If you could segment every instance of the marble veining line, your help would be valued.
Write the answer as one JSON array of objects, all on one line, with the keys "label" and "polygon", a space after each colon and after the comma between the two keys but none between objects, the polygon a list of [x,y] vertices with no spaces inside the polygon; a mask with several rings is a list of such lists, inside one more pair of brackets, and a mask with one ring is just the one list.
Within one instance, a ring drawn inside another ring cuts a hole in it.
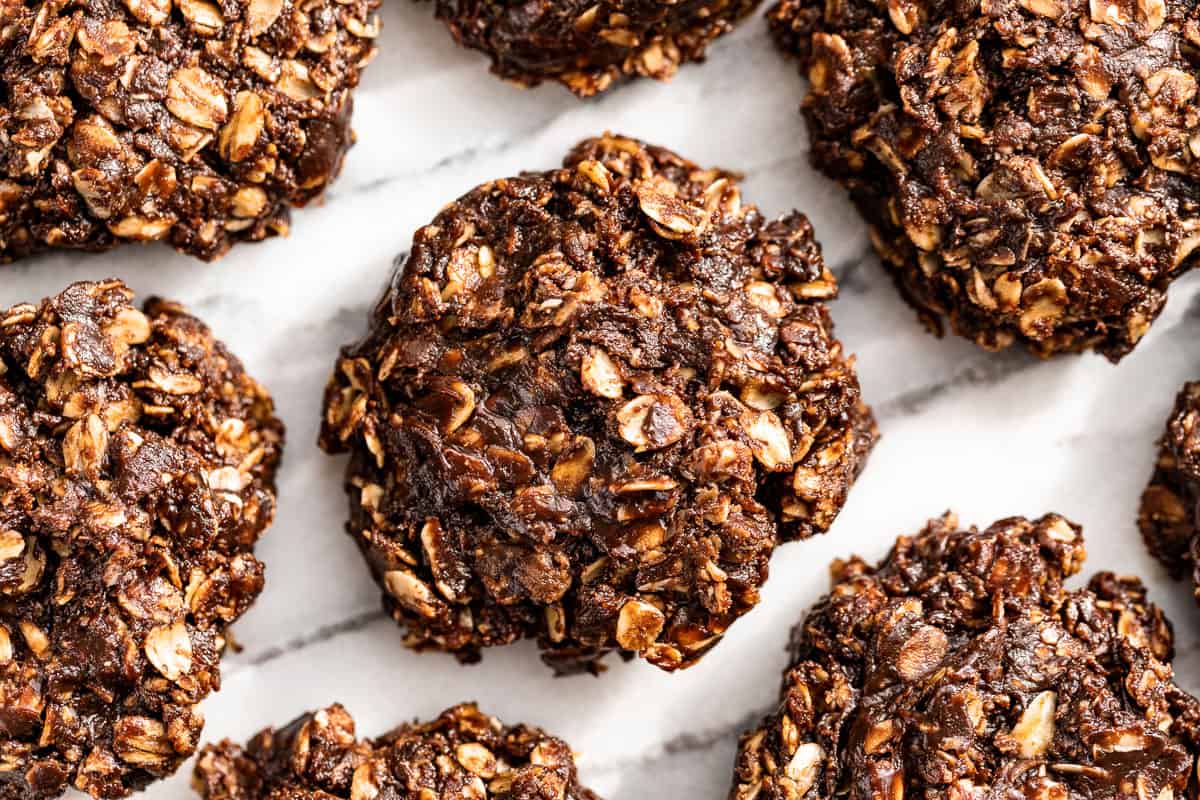
[{"label": "marble veining line", "polygon": [[628,771],[631,767],[651,765],[669,759],[706,751],[737,738],[744,732],[755,727],[776,707],[772,706],[749,712],[734,722],[696,731],[683,733],[670,738],[653,750],[631,758],[619,758],[606,761],[601,764],[589,764],[587,772],[597,774]]},{"label": "marble veining line", "polygon": [[1120,430],[1107,426],[1101,429],[1083,430],[1068,435],[1050,438],[1049,443],[1056,448],[1069,448],[1083,446],[1099,438],[1107,447],[1117,442],[1127,442],[1132,452],[1137,448],[1145,448],[1148,442],[1157,441],[1160,425],[1144,425],[1134,429]]},{"label": "marble veining line", "polygon": [[1194,323],[1200,319],[1200,283],[1188,288],[1193,292],[1182,315],[1182,319],[1168,330],[1173,330],[1180,327]]},{"label": "marble veining line", "polygon": [[996,384],[1014,375],[1041,365],[1042,361],[1022,350],[1013,349],[999,353],[985,353],[954,372],[948,378],[909,389],[871,404],[878,418],[888,418],[913,416],[921,413],[935,402],[944,398],[946,393],[966,388]]},{"label": "marble veining line", "polygon": [[748,179],[765,174],[775,174],[780,168],[795,165],[807,166],[810,161],[809,153],[805,152],[790,156],[783,156],[754,162],[741,170],[733,170]]},{"label": "marble veining line", "polygon": [[342,636],[362,630],[375,622],[386,618],[385,614],[380,608],[369,611],[361,612],[318,628],[312,631],[287,640],[283,643],[254,653],[244,650],[243,657],[230,669],[226,670],[226,675],[231,677],[243,671],[263,666],[281,658],[298,653],[309,647],[329,642]]},{"label": "marble veining line", "polygon": [[429,178],[443,171],[463,165],[481,157],[496,157],[501,156],[519,143],[556,124],[561,119],[574,113],[576,109],[567,108],[540,120],[536,123],[516,130],[509,136],[503,137],[495,143],[475,145],[443,156],[428,166],[404,170],[381,176],[365,182],[350,184],[346,182],[336,183],[325,193],[328,203],[337,202],[339,197],[365,195],[384,189],[400,181],[411,181]]},{"label": "marble veining line", "polygon": [[[317,320],[304,320],[302,324],[296,327],[297,332],[318,337],[335,342],[338,348],[351,343],[351,338],[355,341],[366,333],[370,316],[374,310],[375,302],[368,304],[340,305],[329,315]],[[383,293],[383,284],[376,293],[377,297]],[[336,329],[339,333],[336,338],[329,332]],[[392,274],[390,270],[387,277],[389,282]]]},{"label": "marble veining line", "polygon": [[[864,275],[872,269],[880,269],[880,274],[876,277],[884,282],[891,280],[882,271],[875,258],[875,251],[868,243],[856,253],[835,264],[830,264],[829,268],[838,280],[839,296],[833,307],[833,312],[836,316],[837,303],[846,299],[845,295],[863,295],[869,293],[875,284],[875,279]],[[817,235],[818,243],[821,237]]]}]

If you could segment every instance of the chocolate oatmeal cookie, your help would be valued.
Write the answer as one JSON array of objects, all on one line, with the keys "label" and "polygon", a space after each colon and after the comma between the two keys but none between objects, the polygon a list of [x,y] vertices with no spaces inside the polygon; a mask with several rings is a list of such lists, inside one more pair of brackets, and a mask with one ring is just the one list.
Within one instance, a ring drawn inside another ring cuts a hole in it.
[{"label": "chocolate oatmeal cookie", "polygon": [[853,364],[836,338],[825,304],[838,290],[805,218],[795,212],[770,222],[741,200],[736,175],[695,165],[664,149],[611,135],[578,144],[558,170],[489,182],[457,200],[415,235],[412,251],[374,312],[366,339],[344,349],[327,391],[321,444],[328,452],[351,452],[346,484],[351,506],[349,529],[385,592],[385,607],[406,630],[408,644],[477,659],[481,648],[536,636],[548,662],[561,672],[589,668],[608,651],[636,654],[667,670],[691,665],[718,642],[730,624],[756,604],[774,546],[825,531],[834,520],[877,435],[871,415],[862,402]]},{"label": "chocolate oatmeal cookie", "polygon": [[255,736],[245,748],[228,741],[203,749],[192,777],[195,790],[206,800],[373,800],[598,800],[595,794],[579,785],[573,753],[565,742],[529,726],[506,727],[498,720],[482,713],[471,703],[450,708],[432,723],[405,725],[376,740],[356,740],[354,721],[340,704],[301,717],[280,730],[266,729]]},{"label": "chocolate oatmeal cookie", "polygon": [[974,800],[1003,797],[1092,799],[1197,797],[1195,762],[1200,749],[1200,703],[1172,682],[1173,633],[1138,581],[1101,572],[1083,589],[1067,590],[1062,581],[1080,570],[1085,554],[1081,530],[1058,515],[1000,520],[985,531],[963,530],[949,513],[912,537],[901,537],[888,557],[875,568],[857,558],[833,565],[833,590],[792,633],[790,669],[786,672],[780,704],[758,729],[742,736],[730,800],[917,797]]},{"label": "chocolate oatmeal cookie", "polygon": [[1200,120],[1196,78],[1200,63],[1200,6],[1189,0],[989,0],[965,3],[940,0],[782,0],[769,15],[781,48],[798,56],[812,84],[802,107],[811,131],[814,165],[846,187],[871,228],[873,242],[902,293],[937,333],[945,319],[956,332],[991,350],[1019,342],[1041,356],[1092,349],[1116,362],[1135,346],[1161,311],[1170,281],[1197,264],[1200,235]]},{"label": "chocolate oatmeal cookie", "polygon": [[1200,383],[1187,383],[1179,394],[1159,444],[1160,452],[1151,481],[1143,494],[1139,518],[1139,526],[1148,548],[1176,579],[1190,575],[1196,587],[1195,592],[1200,600],[1200,539],[1197,535],[1197,516],[1200,496]]},{"label": "chocolate oatmeal cookie", "polygon": [[188,254],[213,260],[238,241],[260,239],[287,231],[290,205],[302,205],[318,196],[338,171],[351,142],[351,93],[374,50],[379,0],[130,0],[73,4],[60,0],[26,0],[0,6],[0,85],[0,263],[50,248],[102,251],[124,242],[162,240]]},{"label": "chocolate oatmeal cookie", "polygon": [[531,0],[436,0],[437,14],[460,45],[488,54],[494,74],[524,86],[535,86],[546,80],[557,81],[582,98],[600,93],[622,78],[642,76],[668,81],[684,62],[703,61],[708,43],[732,30],[736,23],[756,9],[762,0],[683,0],[679,2],[648,2],[641,0]]},{"label": "chocolate oatmeal cookie", "polygon": [[263,567],[252,554],[255,542],[274,517],[276,472],[284,434],[268,395],[203,324],[174,303],[151,298],[139,312],[124,284],[114,281],[75,284],[39,305],[22,304],[0,313],[0,800],[41,800],[58,797],[69,784],[98,798],[121,798],[176,770],[196,749],[203,720],[197,705],[218,686],[224,629],[244,612],[263,588]]}]

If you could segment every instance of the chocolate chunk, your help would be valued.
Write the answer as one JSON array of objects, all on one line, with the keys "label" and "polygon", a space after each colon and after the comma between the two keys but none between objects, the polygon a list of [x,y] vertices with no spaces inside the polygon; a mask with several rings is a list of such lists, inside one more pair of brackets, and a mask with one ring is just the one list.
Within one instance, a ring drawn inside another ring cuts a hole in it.
[{"label": "chocolate chunk", "polygon": [[1079,571],[1085,556],[1081,529],[1057,515],[1000,520],[986,530],[962,529],[949,513],[914,536],[900,537],[890,555],[874,568],[858,558],[833,564],[833,589],[792,632],[791,659],[777,710],[741,739],[730,800],[933,797],[978,800],[1001,797],[1106,799],[1194,797],[1194,767],[1200,748],[1200,703],[1172,681],[1173,633],[1137,579],[1100,573],[1084,588],[1069,591],[1062,582]]},{"label": "chocolate chunk", "polygon": [[1194,582],[1198,600],[1200,596],[1200,539],[1197,526],[1200,495],[1200,383],[1187,383],[1180,392],[1159,443],[1160,451],[1152,478],[1142,497],[1138,523],[1144,539],[1151,552],[1177,580],[1188,573]]},{"label": "chocolate chunk", "polygon": [[981,2],[918,2],[914,0],[781,0],[769,14],[779,46],[798,57],[812,84],[802,107],[812,136],[814,165],[846,187],[870,227],[874,244],[903,295],[938,334],[946,320],[954,331],[991,350],[1020,343],[1041,356],[1092,349],[1116,361],[1132,350],[1164,307],[1170,281],[1197,264],[1200,229],[1200,141],[1196,134],[1200,9],[1189,0],[985,0]]},{"label": "chocolate chunk", "polygon": [[100,251],[125,242],[166,241],[180,251],[206,259],[218,258],[236,241],[254,241],[287,232],[290,206],[303,205],[320,195],[338,171],[351,142],[351,93],[374,50],[379,0],[319,0],[302,4],[286,0],[142,0],[70,4],[62,0],[5,4],[0,11],[0,81],[5,99],[0,118],[0,263],[52,248]]},{"label": "chocolate chunk", "polygon": [[437,14],[460,45],[483,52],[491,58],[493,74],[525,86],[536,86],[546,79],[559,82],[583,98],[605,91],[622,78],[640,76],[669,81],[682,63],[703,60],[708,43],[727,32],[756,9],[762,0],[684,0],[680,2],[649,3],[638,0],[537,0],[515,3],[498,0],[437,0]]},{"label": "chocolate chunk", "polygon": [[599,800],[596,795],[579,785],[573,753],[564,742],[528,725],[508,727],[470,703],[449,709],[433,722],[407,724],[375,740],[356,740],[354,721],[340,704],[300,717],[280,730],[266,729],[255,736],[244,748],[228,741],[203,749],[194,771],[193,786],[204,800],[373,800],[550,800]]},{"label": "chocolate chunk", "polygon": [[756,602],[775,544],[823,532],[832,524],[877,435],[825,306],[837,290],[806,220],[796,212],[770,222],[741,200],[735,175],[703,169],[666,150],[610,135],[576,146],[561,169],[490,182],[459,199],[416,233],[411,254],[375,310],[366,339],[344,349],[328,389],[320,444],[329,452],[351,451],[346,483],[351,505],[349,530],[385,591],[385,605],[415,647],[445,650],[474,661],[482,648],[534,636],[556,670],[590,669],[609,650],[635,653],[668,670],[693,664]]},{"label": "chocolate chunk", "polygon": [[282,452],[283,428],[265,391],[202,323],[174,303],[152,298],[139,312],[123,283],[74,283],[57,297],[0,312],[0,800],[40,800],[59,796],[69,784],[98,798],[120,798],[174,772],[195,750],[203,721],[197,705],[218,685],[224,630],[246,610],[263,588],[263,568],[252,547],[275,515],[274,475]]}]

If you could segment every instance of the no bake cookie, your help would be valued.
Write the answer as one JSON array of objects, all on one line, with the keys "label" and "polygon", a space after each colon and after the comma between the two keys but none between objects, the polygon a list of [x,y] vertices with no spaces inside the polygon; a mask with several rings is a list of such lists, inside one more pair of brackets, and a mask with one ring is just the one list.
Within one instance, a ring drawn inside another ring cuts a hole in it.
[{"label": "no bake cookie", "polygon": [[583,98],[602,92],[624,77],[643,76],[663,80],[671,78],[683,63],[703,60],[708,43],[733,29],[734,25],[756,9],[762,0],[684,0],[680,2],[647,2],[643,0],[527,0],[436,0],[437,14],[460,45],[485,53],[492,59],[492,71],[500,77],[530,87],[547,80],[557,81]]},{"label": "no bake cookie", "polygon": [[374,50],[379,0],[153,0],[76,4],[58,0],[7,2],[0,10],[0,217],[0,263],[50,248],[102,251],[124,242],[163,240],[183,252],[206,259],[219,257],[236,241],[257,240],[288,231],[289,207],[317,198],[339,170],[351,141],[351,93]]},{"label": "no bake cookie", "polygon": [[357,740],[354,721],[339,704],[301,717],[279,730],[267,729],[256,735],[244,748],[228,741],[204,749],[197,761],[192,785],[204,800],[300,800],[306,798],[337,800],[574,800],[599,800],[594,794],[579,785],[573,753],[564,742],[528,725],[507,727],[469,703],[450,708],[433,722],[407,724],[376,740]]},{"label": "no bake cookie", "polygon": [[1058,515],[1000,520],[985,531],[963,528],[948,514],[914,536],[900,538],[889,556],[875,568],[856,558],[833,565],[833,589],[792,633],[791,660],[777,710],[741,740],[730,800],[917,797],[974,800],[999,797],[1050,798],[1182,798],[1196,795],[1195,762],[1200,749],[1200,704],[1172,681],[1173,636],[1170,626],[1136,579],[1100,573],[1085,588],[1067,590],[1062,581],[1080,571],[1085,555],[1080,529]]},{"label": "no bake cookie", "polygon": [[115,281],[75,284],[53,298],[0,311],[0,800],[45,800],[73,786],[98,798],[121,798],[176,770],[196,749],[203,719],[197,705],[218,686],[224,630],[246,610],[263,588],[263,568],[252,549],[276,511],[274,477],[284,433],[268,395],[203,324],[174,303],[152,298],[138,311],[127,288]]},{"label": "no bake cookie", "polygon": [[1200,599],[1200,539],[1197,535],[1197,515],[1200,498],[1200,383],[1187,383],[1179,393],[1159,444],[1160,451],[1150,483],[1143,494],[1139,518],[1139,526],[1144,539],[1151,552],[1175,578],[1190,576]]},{"label": "no bake cookie", "polygon": [[812,163],[846,187],[870,227],[875,246],[904,296],[939,333],[943,323],[990,350],[1020,343],[1041,356],[1092,349],[1116,361],[1135,347],[1164,306],[1170,281],[1196,265],[1200,233],[1200,111],[1196,79],[1200,58],[1200,9],[1186,0],[983,0],[964,4],[939,0],[781,0],[769,14],[780,47],[798,57],[811,82],[803,107],[813,141]]},{"label": "no bake cookie", "polygon": [[412,250],[372,315],[368,336],[343,350],[327,392],[321,444],[329,452],[349,451],[350,532],[384,591],[385,608],[406,630],[408,644],[477,659],[481,648],[536,636],[548,663],[563,671],[593,668],[607,651],[638,654],[666,670],[691,665],[718,642],[729,626],[756,604],[774,546],[822,532],[832,524],[875,439],[875,427],[825,305],[838,291],[805,218],[795,212],[770,221],[741,199],[735,176],[631,139],[607,136],[578,144],[560,169],[489,182],[451,204],[415,235]]}]

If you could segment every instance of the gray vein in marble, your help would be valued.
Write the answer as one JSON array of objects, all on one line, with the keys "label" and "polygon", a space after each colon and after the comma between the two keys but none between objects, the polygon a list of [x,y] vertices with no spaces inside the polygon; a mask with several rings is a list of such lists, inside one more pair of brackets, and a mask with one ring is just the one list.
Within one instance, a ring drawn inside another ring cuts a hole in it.
[{"label": "gray vein in marble", "polygon": [[1187,326],[1200,322],[1200,291],[1193,294],[1189,300],[1180,322],[1168,330],[1174,330],[1175,328]]},{"label": "gray vein in marble", "polygon": [[[177,297],[165,297],[164,299],[183,303],[190,312],[202,320],[213,317],[219,314],[228,317],[236,317],[243,314],[250,316],[262,307],[257,300],[244,295],[227,292],[221,292],[201,296],[185,300]],[[218,339],[221,331],[217,331]]]},{"label": "gray vein in marble", "polygon": [[[364,305],[344,306],[338,307],[327,319],[321,322],[319,326],[311,326],[322,334],[330,328],[336,328],[356,337],[366,330],[370,315],[373,310],[373,305]],[[348,342],[338,341],[338,347]]]},{"label": "gray vein in marble", "polygon": [[1157,442],[1162,423],[1149,424],[1148,420],[1137,420],[1137,427],[1129,430],[1118,430],[1110,426],[1099,429],[1081,431],[1071,435],[1051,438],[1049,442],[1053,447],[1066,448],[1084,446],[1098,439],[1106,445],[1110,445],[1118,441],[1127,441],[1131,449],[1149,447],[1148,442]]},{"label": "gray vein in marble", "polygon": [[400,182],[427,178],[441,172],[461,166],[481,157],[496,157],[558,122],[563,117],[573,113],[574,109],[565,108],[545,118],[540,118],[532,124],[517,129],[493,143],[466,148],[441,157],[427,166],[405,170],[377,177],[366,182],[352,183],[345,181],[334,183],[326,193],[329,202],[335,202],[340,196],[356,196],[379,191]]},{"label": "gray vein in marble", "polygon": [[382,610],[377,609],[359,613],[333,623],[322,626],[310,632],[290,639],[279,645],[270,647],[257,652],[243,651],[234,668],[225,671],[229,677],[244,669],[262,666],[278,659],[298,652],[309,647],[329,642],[344,635],[360,631],[376,621],[384,619],[386,615]]},{"label": "gray vein in marble", "polygon": [[763,718],[773,710],[774,706],[749,712],[735,722],[705,730],[681,734],[665,741],[661,749],[665,756],[676,756],[709,749],[758,725]]},{"label": "gray vein in marble", "polygon": [[945,397],[948,393],[971,387],[996,384],[1016,374],[1033,368],[1044,363],[1022,350],[1012,349],[999,353],[984,353],[951,374],[948,378],[912,388],[873,404],[876,415],[881,418],[910,416],[918,414]]},{"label": "gray vein in marble", "polygon": [[873,289],[878,280],[887,280],[886,276],[881,273],[873,277],[864,274],[880,267],[875,260],[875,254],[873,249],[870,245],[866,245],[857,253],[829,267],[837,278],[840,294],[864,294]]},{"label": "gray vein in marble", "polygon": [[811,162],[807,152],[795,155],[778,157],[750,163],[747,167],[737,171],[746,178],[752,178],[762,175],[776,173],[780,168],[798,165],[806,169]]},{"label": "gray vein in marble", "polygon": [[774,710],[774,706],[749,712],[732,722],[710,728],[683,733],[666,740],[660,746],[649,752],[641,754],[635,758],[616,759],[590,767],[588,773],[623,772],[633,768],[655,764],[673,758],[677,758],[707,751],[736,740],[742,733],[757,726],[763,718]]}]

